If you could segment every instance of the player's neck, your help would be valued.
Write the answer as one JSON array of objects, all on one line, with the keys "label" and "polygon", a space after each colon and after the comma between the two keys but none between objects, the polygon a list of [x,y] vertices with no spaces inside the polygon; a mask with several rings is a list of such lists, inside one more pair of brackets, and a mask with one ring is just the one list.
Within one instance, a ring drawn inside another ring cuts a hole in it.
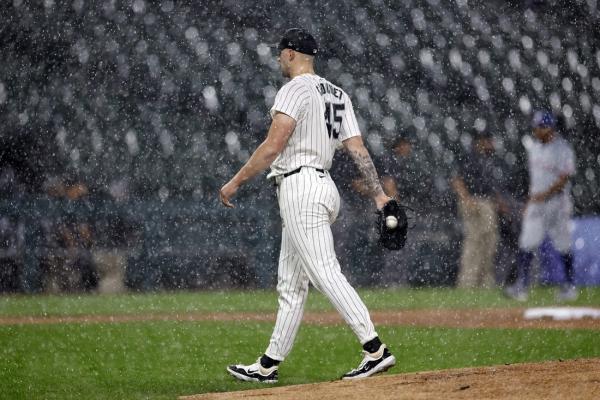
[{"label": "player's neck", "polygon": [[290,72],[290,78],[292,79],[300,75],[307,74],[315,74],[314,67],[311,65],[298,65],[297,67],[292,69]]},{"label": "player's neck", "polygon": [[557,134],[554,133],[550,134],[542,140],[543,145],[544,144],[548,144],[554,141],[556,137],[556,135]]}]

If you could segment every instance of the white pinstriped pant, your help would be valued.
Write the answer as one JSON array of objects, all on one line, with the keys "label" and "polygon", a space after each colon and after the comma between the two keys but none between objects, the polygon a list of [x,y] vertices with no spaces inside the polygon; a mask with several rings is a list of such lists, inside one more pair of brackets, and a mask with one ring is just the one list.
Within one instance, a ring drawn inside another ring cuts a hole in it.
[{"label": "white pinstriped pant", "polygon": [[339,211],[340,201],[339,194],[333,181],[327,172],[321,173],[310,167],[303,167],[300,172],[283,179],[280,183],[277,191],[283,226],[278,271],[279,308],[275,327],[265,354],[275,360],[283,361],[291,350],[302,319],[310,282],[329,299],[357,336],[362,345],[377,336],[366,306],[342,273],[335,252],[332,234],[330,226],[335,220]]}]

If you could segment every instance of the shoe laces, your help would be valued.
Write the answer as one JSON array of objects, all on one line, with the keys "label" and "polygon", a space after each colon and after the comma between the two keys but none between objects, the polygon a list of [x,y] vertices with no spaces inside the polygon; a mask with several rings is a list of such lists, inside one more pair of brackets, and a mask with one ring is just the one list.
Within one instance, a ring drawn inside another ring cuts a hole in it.
[{"label": "shoe laces", "polygon": [[361,370],[368,361],[367,354],[370,354],[365,351],[361,352],[364,353],[364,357],[363,359],[357,367],[352,369],[348,374],[350,374]]},{"label": "shoe laces", "polygon": [[361,362],[357,368],[352,371],[356,371],[362,369],[366,363],[370,361],[375,360],[382,357],[384,352],[385,346],[385,344],[382,344],[379,349],[375,352],[374,353],[370,353],[365,350],[362,351],[363,357],[362,361]]},{"label": "shoe laces", "polygon": [[263,367],[260,361],[262,359],[259,357],[256,362],[258,372],[262,374],[263,375],[267,375],[274,371],[272,370],[276,370],[279,368],[277,367],[279,366],[275,365],[270,368]]}]

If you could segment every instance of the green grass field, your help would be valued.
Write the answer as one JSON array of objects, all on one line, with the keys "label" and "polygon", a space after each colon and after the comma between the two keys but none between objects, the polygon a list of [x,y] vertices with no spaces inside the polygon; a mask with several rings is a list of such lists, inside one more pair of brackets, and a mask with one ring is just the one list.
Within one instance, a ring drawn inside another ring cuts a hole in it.
[{"label": "green grass field", "polygon": [[[0,399],[174,399],[179,395],[253,388],[258,385],[235,382],[223,369],[230,363],[254,361],[264,349],[271,333],[272,323],[201,322],[153,321],[142,322],[85,324],[81,323],[38,325],[0,325]],[[597,330],[456,329],[379,326],[378,331],[400,361],[391,373],[545,360],[600,356],[600,343]],[[222,311],[276,312],[276,295],[274,291],[233,292],[169,293],[109,296],[10,296],[0,298],[0,316],[43,316],[135,314]],[[294,350],[280,369],[280,385],[334,380],[361,360],[360,349],[351,331],[343,326],[318,326],[302,325]],[[496,291],[464,291],[448,289],[361,290],[361,295],[371,310],[395,310],[423,308],[521,307],[525,305],[505,299]],[[526,306],[545,306],[554,304],[552,289],[541,288],[534,291]],[[576,305],[596,306],[600,304],[600,288],[584,289]],[[308,311],[331,310],[326,300],[313,290],[307,306]]]}]

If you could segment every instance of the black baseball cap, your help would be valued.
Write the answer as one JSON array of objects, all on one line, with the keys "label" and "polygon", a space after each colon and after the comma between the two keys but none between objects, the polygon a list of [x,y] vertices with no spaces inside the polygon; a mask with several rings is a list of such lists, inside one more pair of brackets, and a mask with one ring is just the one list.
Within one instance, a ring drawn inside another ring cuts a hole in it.
[{"label": "black baseball cap", "polygon": [[317,54],[318,50],[317,42],[311,34],[305,30],[300,28],[291,28],[286,31],[278,45],[279,51],[288,48],[301,53],[313,56]]}]

